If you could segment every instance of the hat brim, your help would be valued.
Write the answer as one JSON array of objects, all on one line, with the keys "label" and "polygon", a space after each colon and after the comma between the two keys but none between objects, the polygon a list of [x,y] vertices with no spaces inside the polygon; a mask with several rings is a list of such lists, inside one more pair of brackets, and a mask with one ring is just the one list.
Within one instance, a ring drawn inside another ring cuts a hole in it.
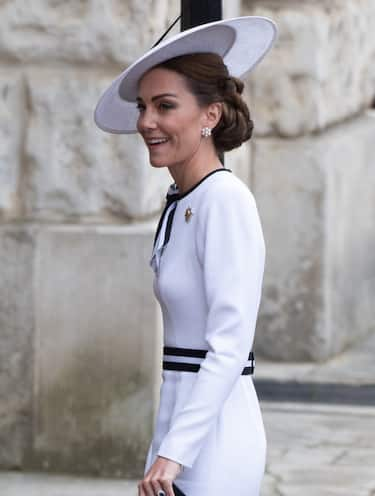
[{"label": "hat brim", "polygon": [[129,134],[137,132],[136,125],[139,113],[136,104],[138,82],[144,73],[156,65],[173,57],[190,53],[211,52],[219,54],[223,59],[231,75],[242,78],[252,70],[263,58],[271,47],[276,37],[277,31],[275,23],[269,18],[257,16],[247,16],[204,24],[182,32],[169,38],[147,52],[119,75],[104,92],[97,103],[94,113],[94,120],[97,126],[104,131],[116,134]]}]

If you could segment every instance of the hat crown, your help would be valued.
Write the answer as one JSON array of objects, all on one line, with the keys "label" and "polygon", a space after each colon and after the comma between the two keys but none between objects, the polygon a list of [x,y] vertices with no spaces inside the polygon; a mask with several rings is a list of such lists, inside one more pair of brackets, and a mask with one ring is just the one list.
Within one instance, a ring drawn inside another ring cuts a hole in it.
[{"label": "hat crown", "polygon": [[197,37],[196,28],[178,34],[163,41],[144,55],[128,68],[128,78],[125,73],[118,90],[120,98],[129,101],[135,101],[137,96],[139,79],[144,75],[145,71],[142,61],[149,58],[155,52],[152,66],[147,68],[148,71],[159,64],[177,56],[187,55],[193,53],[199,53],[210,52],[218,54],[224,58],[227,52],[235,41],[236,33],[232,27],[225,25],[214,26],[205,28]]}]

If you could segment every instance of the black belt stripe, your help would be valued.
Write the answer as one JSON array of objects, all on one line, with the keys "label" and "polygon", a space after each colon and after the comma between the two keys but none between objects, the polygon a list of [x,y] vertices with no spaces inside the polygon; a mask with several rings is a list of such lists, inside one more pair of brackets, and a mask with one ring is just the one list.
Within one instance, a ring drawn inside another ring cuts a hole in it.
[{"label": "black belt stripe", "polygon": [[[205,358],[208,350],[186,348],[165,346],[163,347],[164,355],[179,356],[199,358]],[[163,363],[163,369],[166,370],[184,371],[193,372],[198,372],[200,368],[200,364],[181,362],[168,361],[164,360]],[[242,371],[241,375],[248,375],[253,374],[254,370],[254,355],[253,351],[250,351],[248,359],[252,362],[252,366],[246,366]]]},{"label": "black belt stripe", "polygon": [[[176,347],[164,346],[163,351],[165,355],[178,356],[182,356],[200,358],[205,358],[206,354],[208,350],[196,349]],[[250,360],[254,360],[254,352],[250,351],[248,359]]]},{"label": "black belt stripe", "polygon": [[[193,372],[198,372],[200,368],[200,364],[184,363],[179,362],[163,361],[163,369],[166,370],[184,371]],[[253,374],[254,370],[254,366],[248,366],[243,369],[241,375],[248,375]]]}]

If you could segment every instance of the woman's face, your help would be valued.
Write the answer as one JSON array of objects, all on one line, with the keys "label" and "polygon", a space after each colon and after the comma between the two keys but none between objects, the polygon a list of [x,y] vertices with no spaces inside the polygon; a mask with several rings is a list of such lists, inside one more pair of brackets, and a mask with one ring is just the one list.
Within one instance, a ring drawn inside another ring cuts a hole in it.
[{"label": "woman's face", "polygon": [[162,68],[155,68],[146,73],[140,81],[137,102],[138,102],[139,116],[137,123],[137,129],[142,136],[149,150],[150,162],[155,167],[166,166],[170,167],[188,161],[197,153],[202,139],[201,134],[202,127],[209,125],[207,118],[207,113],[204,108],[199,107],[196,97],[189,91],[183,76],[173,71]]}]

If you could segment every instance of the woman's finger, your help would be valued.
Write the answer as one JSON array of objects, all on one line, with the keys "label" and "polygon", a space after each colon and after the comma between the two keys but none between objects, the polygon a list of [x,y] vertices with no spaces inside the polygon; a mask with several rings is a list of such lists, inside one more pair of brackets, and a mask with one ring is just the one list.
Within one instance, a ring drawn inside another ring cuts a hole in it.
[{"label": "woman's finger", "polygon": [[162,496],[175,496],[173,489],[172,483],[173,481],[169,479],[158,478],[150,481],[152,486],[153,494],[153,496],[159,496],[157,491],[164,491],[164,495],[159,495]]},{"label": "woman's finger", "polygon": [[175,492],[174,494],[172,483],[174,481],[167,479],[169,480],[165,480],[161,481],[162,489],[164,490],[165,494],[165,496],[175,496]]},{"label": "woman's finger", "polygon": [[[151,483],[153,491],[153,495],[155,496],[159,496],[159,491],[164,491],[164,492],[163,496],[167,496],[168,494],[164,487],[159,480],[150,480]],[[162,496],[161,494],[160,496]]]},{"label": "woman's finger", "polygon": [[158,492],[154,492],[150,481],[144,479],[138,484],[139,490],[139,496],[156,496]]}]

